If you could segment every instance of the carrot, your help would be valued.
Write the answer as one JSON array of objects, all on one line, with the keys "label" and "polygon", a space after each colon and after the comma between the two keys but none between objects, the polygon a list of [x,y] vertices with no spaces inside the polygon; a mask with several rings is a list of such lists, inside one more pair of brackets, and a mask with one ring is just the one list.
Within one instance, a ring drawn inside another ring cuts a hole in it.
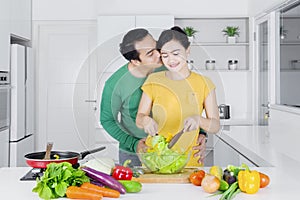
[{"label": "carrot", "polygon": [[103,196],[100,193],[89,190],[76,186],[69,186],[66,191],[66,195],[68,198],[77,199],[82,199],[97,200],[101,200]]},{"label": "carrot", "polygon": [[108,188],[98,186],[94,184],[87,182],[86,182],[81,185],[81,188],[87,189],[88,190],[97,192],[101,194],[105,197],[115,198],[119,198],[120,196],[120,192],[116,190]]}]

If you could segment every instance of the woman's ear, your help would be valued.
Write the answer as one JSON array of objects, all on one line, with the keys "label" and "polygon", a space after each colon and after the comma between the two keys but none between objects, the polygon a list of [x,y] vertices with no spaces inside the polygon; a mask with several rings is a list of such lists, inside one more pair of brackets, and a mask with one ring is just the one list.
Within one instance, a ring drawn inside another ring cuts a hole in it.
[{"label": "woman's ear", "polygon": [[186,49],[186,53],[188,57],[190,54],[190,52],[191,46],[190,46]]}]

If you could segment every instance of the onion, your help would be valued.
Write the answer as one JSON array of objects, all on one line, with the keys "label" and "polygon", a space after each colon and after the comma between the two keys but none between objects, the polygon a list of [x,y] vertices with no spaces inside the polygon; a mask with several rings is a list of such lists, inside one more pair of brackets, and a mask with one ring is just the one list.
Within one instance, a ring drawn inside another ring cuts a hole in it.
[{"label": "onion", "polygon": [[208,193],[213,193],[217,191],[219,189],[220,185],[220,181],[216,176],[208,174],[206,174],[201,183],[201,185],[204,191]]}]

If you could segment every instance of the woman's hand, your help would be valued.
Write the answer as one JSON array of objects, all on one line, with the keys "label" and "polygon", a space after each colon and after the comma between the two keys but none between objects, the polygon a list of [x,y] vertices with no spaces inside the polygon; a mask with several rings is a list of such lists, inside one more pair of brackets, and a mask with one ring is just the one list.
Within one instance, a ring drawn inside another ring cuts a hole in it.
[{"label": "woman's hand", "polygon": [[155,120],[148,116],[144,116],[142,121],[142,125],[145,132],[146,133],[147,133],[152,136],[155,136],[158,132],[158,125]]},{"label": "woman's hand", "polygon": [[184,120],[184,132],[195,130],[199,128],[200,126],[200,116],[198,115],[193,116],[189,117]]}]

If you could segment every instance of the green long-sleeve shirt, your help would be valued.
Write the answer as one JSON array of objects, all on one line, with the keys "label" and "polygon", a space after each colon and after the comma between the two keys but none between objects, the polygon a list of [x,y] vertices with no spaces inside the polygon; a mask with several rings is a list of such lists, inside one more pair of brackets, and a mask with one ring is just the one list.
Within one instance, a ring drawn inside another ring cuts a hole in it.
[{"label": "green long-sleeve shirt", "polygon": [[[102,95],[100,117],[100,121],[104,129],[115,139],[119,141],[119,148],[126,151],[132,152],[136,152],[137,145],[139,140],[147,136],[145,132],[137,127],[135,122],[136,116],[138,109],[139,103],[142,93],[141,87],[146,79],[147,78],[139,78],[135,77],[129,72],[127,63],[118,70],[106,81]],[[121,115],[118,117],[119,113]]]}]

